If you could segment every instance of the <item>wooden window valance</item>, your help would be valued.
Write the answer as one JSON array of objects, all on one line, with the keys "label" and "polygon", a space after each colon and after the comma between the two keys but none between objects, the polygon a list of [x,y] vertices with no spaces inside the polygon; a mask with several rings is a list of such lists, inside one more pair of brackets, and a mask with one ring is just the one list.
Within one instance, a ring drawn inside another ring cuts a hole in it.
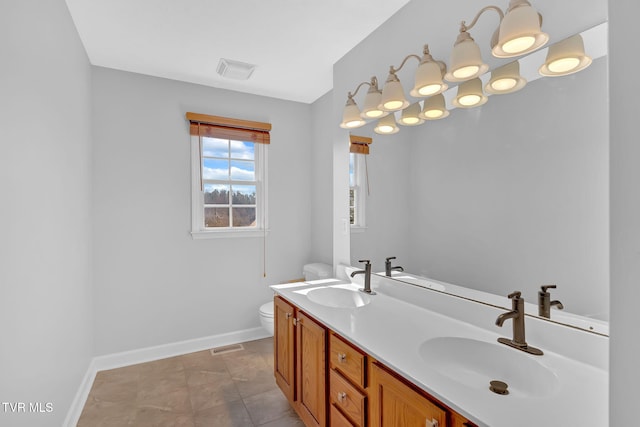
[{"label": "wooden window valance", "polygon": [[190,134],[193,135],[243,141],[248,142],[270,144],[270,136],[271,124],[267,123],[251,121],[187,112],[186,117],[190,122]]},{"label": "wooden window valance", "polygon": [[349,135],[350,141],[350,153],[362,154],[369,155],[369,146],[372,142],[372,138],[361,136],[353,135]]}]

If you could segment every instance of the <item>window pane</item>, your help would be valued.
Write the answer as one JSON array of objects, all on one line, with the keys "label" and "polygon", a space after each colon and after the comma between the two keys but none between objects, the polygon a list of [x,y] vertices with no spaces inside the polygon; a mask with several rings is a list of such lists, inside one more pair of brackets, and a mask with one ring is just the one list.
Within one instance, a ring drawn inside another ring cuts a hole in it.
[{"label": "window pane", "polygon": [[232,196],[232,203],[235,205],[249,205],[247,204],[256,205],[256,186],[248,185],[234,185],[232,188],[233,195]]},{"label": "window pane", "polygon": [[204,179],[229,180],[229,160],[211,159],[203,159],[203,164],[202,175]]},{"label": "window pane", "polygon": [[251,181],[255,181],[255,165],[253,161],[231,160],[231,179],[234,180]]},{"label": "window pane", "polygon": [[355,186],[355,158],[354,153],[350,153],[349,162],[349,174],[350,186]]},{"label": "window pane", "polygon": [[229,208],[205,208],[205,227],[229,227]]},{"label": "window pane", "polygon": [[237,208],[233,207],[233,227],[256,227],[256,209],[253,207],[249,208],[245,207],[241,208]]},{"label": "window pane", "polygon": [[253,160],[255,157],[255,152],[254,143],[248,142],[234,141],[230,141],[231,145],[231,157],[235,159],[240,159]]},{"label": "window pane", "polygon": [[220,157],[227,158],[229,151],[229,141],[222,139],[203,137],[202,140],[202,148],[204,157]]},{"label": "window pane", "polygon": [[204,184],[204,204],[229,204],[229,186],[220,184]]}]

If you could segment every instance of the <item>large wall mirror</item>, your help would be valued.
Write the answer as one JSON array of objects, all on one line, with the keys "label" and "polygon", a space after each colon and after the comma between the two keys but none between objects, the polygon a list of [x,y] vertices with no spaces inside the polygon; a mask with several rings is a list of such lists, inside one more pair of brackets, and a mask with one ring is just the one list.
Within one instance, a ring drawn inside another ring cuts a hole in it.
[{"label": "large wall mirror", "polygon": [[369,155],[356,161],[368,182],[361,182],[362,191],[367,192],[364,228],[351,231],[351,265],[358,266],[358,259],[371,259],[376,272],[385,273],[385,258],[394,256],[393,265],[403,267],[404,272],[394,271],[394,279],[468,297],[506,308],[512,307],[506,295],[519,289],[527,302],[527,314],[537,315],[538,293],[542,285],[555,285],[550,299],[562,301],[564,310],[551,309],[551,320],[608,335],[609,301],[609,156],[608,132],[607,30],[605,23],[583,32],[586,53],[593,57],[593,63],[583,71],[568,76],[537,78],[537,67],[544,62],[547,48],[520,59],[521,72],[529,83],[517,93],[491,96],[484,106],[473,109],[455,109],[446,119],[431,121],[416,127],[401,127],[399,134],[384,136],[374,135],[372,123],[351,133],[373,137]]}]

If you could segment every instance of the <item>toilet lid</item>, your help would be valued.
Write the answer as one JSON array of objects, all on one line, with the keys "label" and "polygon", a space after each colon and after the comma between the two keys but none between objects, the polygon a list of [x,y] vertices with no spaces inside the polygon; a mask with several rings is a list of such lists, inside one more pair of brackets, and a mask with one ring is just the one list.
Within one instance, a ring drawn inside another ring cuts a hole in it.
[{"label": "toilet lid", "polygon": [[269,302],[262,305],[259,310],[261,314],[265,315],[266,316],[273,317],[274,315],[274,304],[273,302]]}]

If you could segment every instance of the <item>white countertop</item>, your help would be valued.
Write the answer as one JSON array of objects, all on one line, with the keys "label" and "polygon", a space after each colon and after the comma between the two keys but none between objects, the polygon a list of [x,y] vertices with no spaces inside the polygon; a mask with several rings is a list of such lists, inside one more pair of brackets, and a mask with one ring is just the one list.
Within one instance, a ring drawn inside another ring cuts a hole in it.
[{"label": "white countertop", "polygon": [[608,338],[528,317],[526,321],[527,343],[545,351],[543,356],[528,355],[515,349],[506,348],[518,353],[515,357],[531,357],[556,375],[557,381],[553,391],[532,397],[517,394],[498,395],[483,387],[472,387],[449,378],[427,363],[420,354],[420,346],[427,340],[439,337],[464,337],[495,344],[499,336],[511,338],[511,320],[506,321],[503,328],[495,327],[495,320],[504,310],[373,276],[371,285],[378,294],[372,295],[370,304],[357,308],[333,308],[318,304],[308,299],[305,293],[314,288],[332,286],[356,290],[358,285],[336,279],[270,286],[274,291],[381,362],[461,414],[480,426],[502,427],[575,426],[608,426],[608,378],[607,365]]}]

